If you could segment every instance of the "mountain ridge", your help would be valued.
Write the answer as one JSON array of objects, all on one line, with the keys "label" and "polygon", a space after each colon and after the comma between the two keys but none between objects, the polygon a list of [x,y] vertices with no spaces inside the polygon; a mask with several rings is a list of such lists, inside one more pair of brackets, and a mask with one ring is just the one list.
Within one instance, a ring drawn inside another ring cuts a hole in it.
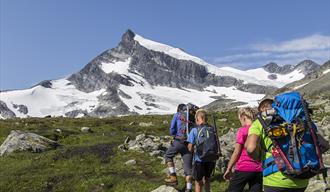
[{"label": "mountain ridge", "polygon": [[[93,59],[79,71],[63,79],[42,81],[29,89],[0,92],[1,99],[14,114],[19,117],[52,115],[73,117],[92,116],[104,117],[114,115],[143,114],[157,114],[172,113],[176,108],[177,104],[184,102],[195,102],[199,105],[203,106],[215,101],[215,97],[222,95],[223,99],[251,105],[256,104],[258,99],[284,85],[288,82],[292,82],[305,76],[302,71],[294,70],[290,73],[285,75],[279,74],[272,74],[274,78],[269,78],[270,73],[262,69],[243,71],[237,69],[225,67],[221,68],[212,65],[197,57],[191,55],[180,49],[146,39],[128,29],[123,35],[118,45],[114,48],[106,50]],[[25,115],[16,106],[24,106],[29,112]],[[5,108],[0,106],[0,115],[4,115]],[[45,102],[38,102],[39,98],[47,99]],[[261,74],[259,78],[256,74]]]}]

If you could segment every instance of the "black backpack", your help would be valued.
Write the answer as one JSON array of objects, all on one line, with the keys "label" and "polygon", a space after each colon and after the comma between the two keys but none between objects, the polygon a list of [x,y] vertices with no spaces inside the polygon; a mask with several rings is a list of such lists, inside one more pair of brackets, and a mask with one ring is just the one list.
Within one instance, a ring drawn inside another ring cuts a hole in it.
[{"label": "black backpack", "polygon": [[217,134],[215,128],[208,125],[202,125],[197,128],[196,153],[197,155],[203,162],[213,162],[220,158],[220,154]]}]

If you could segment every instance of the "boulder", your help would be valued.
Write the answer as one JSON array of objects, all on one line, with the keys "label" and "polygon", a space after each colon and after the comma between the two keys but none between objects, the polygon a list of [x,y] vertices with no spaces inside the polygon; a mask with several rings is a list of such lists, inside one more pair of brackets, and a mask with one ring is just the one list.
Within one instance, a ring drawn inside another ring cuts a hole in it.
[{"label": "boulder", "polygon": [[34,133],[25,132],[17,130],[12,130],[6,139],[0,147],[0,156],[6,155],[16,151],[25,151],[38,152],[42,152],[52,148],[55,148],[60,145],[56,142],[45,137],[38,135]]},{"label": "boulder", "polygon": [[144,123],[146,122],[141,122],[140,121],[139,126],[144,127],[148,127],[153,126],[153,123],[152,122]]},{"label": "boulder", "polygon": [[234,148],[236,141],[236,132],[232,129],[230,129],[227,133],[220,137],[219,138],[221,152],[221,156],[217,162],[216,161],[216,166],[218,170],[222,173],[225,171],[228,163],[234,150]]},{"label": "boulder", "polygon": [[86,133],[88,133],[92,132],[91,128],[89,127],[82,127],[81,130],[81,132]]},{"label": "boulder", "polygon": [[231,128],[228,132],[219,138],[220,146],[222,155],[227,158],[230,159],[232,152],[233,154],[235,144],[236,142],[236,132],[232,129]]},{"label": "boulder", "polygon": [[129,160],[125,162],[125,165],[131,165],[129,166],[136,165],[136,160],[134,159],[130,160]]},{"label": "boulder", "polygon": [[174,188],[175,187],[163,185],[161,186],[156,189],[150,192],[177,192],[179,191]]}]

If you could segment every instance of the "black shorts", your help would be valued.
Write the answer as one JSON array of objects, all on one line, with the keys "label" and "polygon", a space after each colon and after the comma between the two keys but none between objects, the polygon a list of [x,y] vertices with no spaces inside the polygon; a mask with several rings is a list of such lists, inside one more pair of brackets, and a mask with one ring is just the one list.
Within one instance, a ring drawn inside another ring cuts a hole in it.
[{"label": "black shorts", "polygon": [[243,191],[246,184],[250,185],[249,186],[249,191],[252,192],[261,192],[262,190],[262,172],[247,172],[235,171],[235,172],[229,183],[228,192],[239,192]]},{"label": "black shorts", "polygon": [[215,162],[195,162],[193,168],[193,177],[196,181],[200,181],[204,178],[202,177],[209,178],[210,178],[213,171],[215,167]]},{"label": "black shorts", "polygon": [[264,186],[264,192],[303,192],[307,189],[305,188],[286,188],[276,187],[268,186]]}]

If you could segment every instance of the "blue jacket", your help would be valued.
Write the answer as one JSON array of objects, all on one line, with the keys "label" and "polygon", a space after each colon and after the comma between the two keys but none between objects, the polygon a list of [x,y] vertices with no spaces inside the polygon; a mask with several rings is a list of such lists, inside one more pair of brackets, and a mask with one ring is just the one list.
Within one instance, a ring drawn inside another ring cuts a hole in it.
[{"label": "blue jacket", "polygon": [[181,120],[180,119],[180,115],[179,113],[175,113],[172,119],[170,129],[170,134],[174,136],[182,137],[186,137],[186,129],[185,122]]}]

